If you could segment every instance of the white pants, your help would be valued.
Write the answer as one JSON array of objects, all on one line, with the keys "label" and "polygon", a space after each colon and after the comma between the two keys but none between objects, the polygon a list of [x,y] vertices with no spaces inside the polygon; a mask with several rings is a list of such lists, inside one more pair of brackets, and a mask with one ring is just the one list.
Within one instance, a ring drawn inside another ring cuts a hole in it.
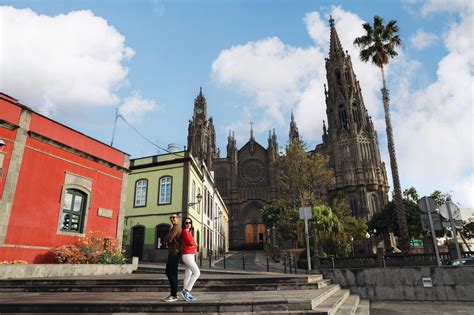
[{"label": "white pants", "polygon": [[183,288],[188,291],[192,291],[192,289],[196,281],[199,277],[200,275],[200,271],[195,261],[195,254],[185,254],[183,255],[182,256],[182,260],[186,267],[185,266],[185,270],[184,283]]}]

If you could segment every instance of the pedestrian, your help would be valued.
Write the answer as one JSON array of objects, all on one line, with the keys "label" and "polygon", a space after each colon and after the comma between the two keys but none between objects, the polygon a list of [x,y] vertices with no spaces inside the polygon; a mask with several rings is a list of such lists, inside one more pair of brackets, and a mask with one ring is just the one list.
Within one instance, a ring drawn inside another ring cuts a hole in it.
[{"label": "pedestrian", "polygon": [[170,285],[170,295],[163,300],[166,302],[173,302],[178,301],[177,293],[178,287],[178,268],[180,257],[180,247],[181,227],[179,224],[179,213],[175,213],[170,215],[170,219],[172,226],[170,232],[163,238],[163,242],[167,243],[168,249],[168,257],[166,267],[166,275],[168,278]]},{"label": "pedestrian", "polygon": [[183,288],[181,294],[186,301],[194,301],[198,299],[191,294],[193,286],[200,275],[200,271],[196,263],[195,259],[195,255],[197,247],[198,246],[193,237],[193,233],[194,229],[192,225],[192,221],[190,217],[186,217],[183,221],[182,228],[181,244],[182,250],[182,260],[185,265],[185,272]]}]

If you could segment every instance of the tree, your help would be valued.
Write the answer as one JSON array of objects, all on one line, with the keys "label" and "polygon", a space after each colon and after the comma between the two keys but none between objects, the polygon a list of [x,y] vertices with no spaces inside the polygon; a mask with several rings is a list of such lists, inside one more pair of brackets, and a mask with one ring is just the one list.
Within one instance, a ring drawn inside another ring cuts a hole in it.
[{"label": "tree", "polygon": [[310,153],[306,152],[304,143],[299,140],[295,139],[287,146],[285,154],[281,156],[276,160],[275,165],[278,177],[286,190],[283,198],[290,202],[296,202],[296,206],[313,206],[319,200],[322,193],[325,192],[327,186],[331,183],[333,176],[333,172],[327,165],[328,157],[318,153]]},{"label": "tree", "polygon": [[408,188],[410,189],[405,189],[403,192],[403,197],[404,195],[405,199],[415,202],[417,202],[419,198],[419,196],[416,189],[413,187]]},{"label": "tree", "polygon": [[391,20],[386,26],[380,16],[374,16],[374,22],[372,27],[368,22],[362,25],[366,34],[354,40],[354,44],[360,47],[360,59],[365,62],[371,61],[381,69],[383,86],[382,91],[386,128],[389,155],[393,181],[396,209],[400,230],[401,249],[404,251],[409,251],[409,242],[408,227],[406,215],[406,210],[403,201],[402,195],[395,149],[389,104],[389,92],[386,86],[384,70],[384,66],[388,64],[390,59],[398,55],[396,48],[400,46],[401,40],[397,33],[399,30],[395,20]]},{"label": "tree", "polygon": [[[387,236],[391,232],[400,237],[400,231],[397,214],[395,210],[395,206],[394,201],[390,201],[381,212],[375,214],[368,224],[369,231],[370,230],[376,229],[376,234]],[[409,238],[416,238],[424,235],[426,233],[422,230],[421,221],[421,210],[415,202],[406,199],[403,201],[406,209],[408,209],[407,214],[407,221],[409,228]]]},{"label": "tree", "polygon": [[434,199],[438,207],[439,207],[447,202],[451,202],[452,200],[452,196],[448,193],[442,193],[441,191],[437,190],[435,190],[430,196]]}]

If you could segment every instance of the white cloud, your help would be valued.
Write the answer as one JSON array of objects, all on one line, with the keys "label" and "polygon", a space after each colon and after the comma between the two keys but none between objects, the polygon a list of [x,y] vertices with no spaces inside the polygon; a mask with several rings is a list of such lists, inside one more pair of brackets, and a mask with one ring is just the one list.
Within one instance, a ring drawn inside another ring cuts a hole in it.
[{"label": "white cloud", "polygon": [[280,39],[274,37],[254,42],[251,42],[224,50],[213,63],[212,68],[213,79],[222,84],[234,86],[255,98],[254,105],[261,108],[278,123],[284,123],[283,115],[299,98],[301,91],[316,71],[323,57],[320,51],[313,48],[296,48],[285,45]]},{"label": "white cloud", "polygon": [[410,40],[411,44],[414,48],[418,50],[422,50],[435,44],[439,40],[438,36],[432,33],[426,32],[421,29],[419,29],[411,38]]},{"label": "white cloud", "polygon": [[[471,28],[474,22],[473,15],[462,12],[460,23],[452,23],[443,38],[445,46],[448,51],[447,55],[439,61],[437,73],[437,79],[426,87],[418,90],[410,90],[410,84],[419,79],[416,71],[407,71],[409,62],[401,67],[400,75],[395,78],[403,78],[404,83],[393,88],[393,103],[398,105],[398,111],[394,113],[395,139],[397,146],[397,153],[403,181],[417,187],[423,187],[421,193],[428,194],[436,189],[446,192],[453,192],[454,200],[460,203],[462,207],[474,207],[474,126],[473,107],[474,101],[472,92],[474,85],[474,43],[469,32],[464,31]],[[442,3],[437,1],[440,9]]]},{"label": "white cloud", "polygon": [[[428,194],[437,189],[446,192],[452,191],[455,200],[465,207],[474,207],[474,157],[473,136],[474,132],[473,111],[473,86],[474,48],[470,30],[473,24],[471,5],[465,1],[456,1],[453,7],[460,11],[461,22],[451,25],[446,33],[441,37],[421,31],[417,32],[417,48],[425,48],[441,39],[449,53],[439,62],[436,81],[420,85],[419,81],[423,71],[423,63],[413,59],[401,48],[398,58],[391,61],[386,71],[391,97],[391,109],[400,175],[404,189],[414,185],[421,194]],[[322,120],[326,119],[323,86],[326,81],[324,63],[328,48],[329,34],[327,24],[318,12],[310,12],[304,18],[309,36],[314,40],[314,46],[303,49],[286,45],[276,38],[252,42],[222,51],[213,64],[213,79],[222,84],[238,88],[256,102],[249,103],[238,121],[233,126],[245,142],[248,138],[248,122],[261,120],[280,129],[280,146],[285,144],[289,121],[281,121],[281,117],[288,117],[290,108],[294,108],[296,121],[303,138],[308,142],[321,143]],[[357,15],[334,6],[331,11],[341,43],[351,56],[354,70],[362,88],[365,104],[379,134],[381,152],[390,175],[390,166],[387,153],[384,117],[380,94],[381,80],[380,70],[372,64],[361,62],[358,57],[359,50],[352,44],[354,38],[364,34],[361,25],[365,22]],[[432,1],[424,4],[417,1],[405,1],[406,5],[423,5],[425,15],[445,9],[448,2]],[[294,61],[296,56],[309,59]]]},{"label": "white cloud", "polygon": [[323,47],[328,47],[329,43],[329,28],[328,23],[324,21],[321,17],[319,12],[310,12],[305,15],[304,20],[306,25],[307,31],[311,38],[315,41],[317,45]]},{"label": "white cloud", "polygon": [[125,37],[102,18],[94,15],[91,11],[75,11],[54,16],[40,15],[30,9],[18,9],[6,6],[0,8],[2,50],[0,52],[0,67],[2,71],[0,78],[0,89],[17,98],[23,103],[39,111],[49,115],[72,112],[88,106],[104,106],[116,104],[120,101],[116,91],[127,82],[127,69],[122,63],[133,56],[134,51],[125,45]]},{"label": "white cloud", "polygon": [[474,6],[472,0],[430,0],[423,4],[421,10],[421,14],[424,16],[434,13],[446,11],[456,12],[462,15],[467,14],[472,14]]},{"label": "white cloud", "polygon": [[123,103],[119,108],[120,113],[128,122],[133,123],[142,121],[144,117],[147,113],[156,109],[157,107],[155,100],[149,100],[143,99],[141,94],[138,92],[134,92],[131,96],[125,99]]},{"label": "white cloud", "polygon": [[[294,47],[284,44],[280,39],[275,37],[252,42],[232,47],[222,51],[212,66],[212,75],[214,80],[221,84],[238,88],[242,92],[250,96],[252,100],[248,106],[253,109],[253,120],[257,122],[261,119],[271,119],[272,123],[286,131],[289,125],[289,121],[285,120],[289,115],[289,110],[294,109],[295,117],[300,133],[307,142],[321,142],[322,120],[326,120],[323,86],[326,82],[325,61],[329,44],[329,28],[328,24],[329,14],[323,18],[319,12],[309,12],[303,19],[308,33],[314,41],[314,46],[306,48]],[[338,7],[333,7],[331,13],[335,21],[337,30],[342,44],[352,57],[353,67],[363,89],[364,100],[370,114],[377,117],[381,109],[377,98],[380,93],[380,72],[376,67],[361,62],[358,57],[358,50],[351,44],[354,38],[363,34],[362,27],[354,27],[354,25],[361,25],[365,22],[354,14],[343,10]],[[247,126],[249,117],[242,115],[239,122],[234,127]],[[237,131],[238,135],[245,132]],[[284,138],[280,142],[288,140]]]}]

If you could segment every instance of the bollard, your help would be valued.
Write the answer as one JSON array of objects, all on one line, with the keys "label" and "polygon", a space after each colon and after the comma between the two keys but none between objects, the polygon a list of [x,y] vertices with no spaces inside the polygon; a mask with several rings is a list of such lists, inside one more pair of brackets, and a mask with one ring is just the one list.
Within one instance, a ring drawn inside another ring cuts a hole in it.
[{"label": "bollard", "polygon": [[211,268],[212,260],[212,253],[210,250],[208,253],[208,262],[209,268]]},{"label": "bollard", "polygon": [[294,273],[297,274],[297,256],[293,256],[294,260]]},{"label": "bollard", "polygon": [[267,254],[266,259],[266,269],[268,273],[269,271],[269,258]]},{"label": "bollard", "polygon": [[218,253],[216,250],[215,252],[215,261],[216,261],[218,257]]},{"label": "bollard", "polygon": [[284,272],[286,275],[287,271],[287,260],[286,253],[283,254],[284,260]]},{"label": "bollard", "polygon": [[292,256],[290,253],[289,258],[289,270],[290,272],[288,273],[292,274]]},{"label": "bollard", "polygon": [[202,262],[203,258],[202,251],[200,252],[199,253],[200,267],[202,267]]},{"label": "bollard", "polygon": [[225,270],[226,268],[226,257],[224,252],[223,257],[223,264]]},{"label": "bollard", "polygon": [[386,268],[386,265],[385,256],[382,256],[382,262],[383,268]]},{"label": "bollard", "polygon": [[335,262],[334,255],[331,255],[332,265],[332,269],[335,270]]},{"label": "bollard", "polygon": [[243,270],[245,270],[245,254],[242,253],[242,262]]}]

